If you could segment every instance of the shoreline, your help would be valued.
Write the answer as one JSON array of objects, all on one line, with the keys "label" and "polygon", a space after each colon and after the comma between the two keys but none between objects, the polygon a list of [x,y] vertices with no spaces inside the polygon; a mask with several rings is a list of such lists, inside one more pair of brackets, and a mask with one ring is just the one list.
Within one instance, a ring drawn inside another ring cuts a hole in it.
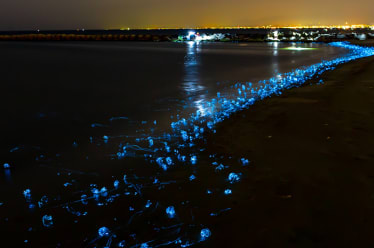
[{"label": "shoreline", "polygon": [[23,31],[0,31],[0,41],[120,41],[175,42],[181,42],[197,40],[203,42],[302,42],[306,43],[317,42],[321,42],[325,43],[341,41],[367,40],[374,41],[374,29],[367,27],[365,28],[346,29],[344,28],[332,28],[328,29],[322,28],[301,28],[297,29],[289,28],[281,28],[277,29],[271,28],[227,29],[169,29],[129,30],[86,30],[82,29],[72,30],[45,30]]},{"label": "shoreline", "polygon": [[[244,179],[241,194],[246,194],[245,201],[238,204],[238,210],[230,216],[230,220],[222,221],[230,232],[230,243],[221,238],[217,238],[217,245],[237,247],[299,247],[371,247],[374,243],[371,239],[371,223],[374,219],[372,211],[374,207],[374,151],[374,57],[368,57],[337,66],[336,70],[325,72],[321,77],[325,84],[317,85],[318,80],[313,80],[303,86],[285,91],[282,95],[268,98],[256,103],[247,110],[240,111],[218,125],[216,134],[208,135],[207,152],[236,157],[245,157],[251,160],[251,167],[248,178]],[[240,237],[252,237],[244,240]],[[237,235],[238,226],[241,230]],[[217,234],[221,237],[225,234]]]},{"label": "shoreline", "polygon": [[[286,90],[281,97],[273,97],[258,102],[249,110],[233,114],[231,118],[218,125],[218,136],[208,136],[208,151],[199,150],[203,153],[214,154],[218,151],[228,159],[235,151],[235,160],[243,156],[251,160],[251,166],[232,166],[229,172],[239,172],[236,170],[243,170],[243,183],[228,186],[233,189],[233,194],[228,195],[223,199],[220,194],[214,194],[212,199],[206,195],[204,187],[219,193],[221,187],[226,187],[227,180],[220,175],[212,176],[214,170],[211,166],[207,154],[202,154],[201,164],[197,166],[185,167],[177,172],[172,171],[165,178],[171,176],[175,179],[182,178],[178,187],[171,186],[167,191],[159,193],[150,189],[143,188],[146,198],[136,198],[132,201],[121,199],[122,205],[115,203],[107,207],[106,215],[101,215],[101,211],[96,209],[96,203],[88,207],[83,206],[82,210],[89,212],[91,217],[83,219],[77,224],[72,224],[64,213],[64,207],[53,207],[53,211],[49,211],[49,207],[41,209],[40,216],[25,214],[22,203],[10,211],[11,215],[5,233],[22,234],[18,236],[35,246],[46,245],[59,240],[53,236],[64,232],[64,240],[59,241],[69,245],[87,243],[87,237],[97,233],[98,228],[104,224],[114,230],[119,234],[124,230],[119,224],[109,223],[108,214],[116,218],[120,216],[127,221],[129,217],[122,204],[139,204],[134,207],[140,209],[144,207],[145,199],[164,202],[166,206],[175,206],[186,199],[190,199],[192,203],[188,208],[191,212],[193,224],[195,221],[192,212],[196,209],[201,208],[195,213],[198,220],[198,228],[205,226],[212,230],[212,239],[206,242],[206,247],[265,247],[282,246],[286,247],[311,245],[303,242],[311,236],[311,242],[319,239],[314,237],[314,227],[304,226],[298,222],[300,218],[306,222],[310,221],[309,216],[302,211],[306,210],[300,207],[313,205],[314,201],[308,202],[309,198],[303,198],[305,192],[313,195],[316,192],[323,195],[325,188],[313,188],[301,179],[305,179],[305,172],[297,169],[299,165],[304,163],[305,157],[299,154],[296,158],[300,162],[294,166],[287,161],[294,159],[293,155],[280,157],[288,152],[284,144],[294,145],[299,149],[299,144],[295,141],[298,137],[289,138],[286,131],[293,133],[295,129],[301,133],[304,129],[309,127],[311,120],[299,119],[300,126],[292,126],[290,120],[281,118],[287,116],[288,106],[294,104],[296,109],[303,112],[309,109],[305,106],[317,106],[319,102],[318,97],[305,97],[303,92],[293,91],[309,87],[304,85],[299,88]],[[75,204],[80,201],[79,196],[71,193],[71,187],[76,187],[84,192],[94,193],[87,187],[93,182],[106,190],[112,188],[114,178],[121,179],[124,172],[122,166],[125,160],[112,160],[112,158],[101,158],[102,153],[92,154],[99,150],[99,146],[85,150],[85,144],[80,142],[78,147],[73,146],[72,150],[65,150],[70,156],[64,157],[62,161],[56,155],[56,161],[62,165],[55,165],[58,172],[64,168],[101,174],[101,179],[86,178],[82,175],[70,178],[69,174],[56,177],[55,170],[46,170],[44,163],[50,164],[41,157],[41,161],[37,160],[30,165],[24,156],[20,161],[9,159],[18,171],[15,175],[23,180],[18,180],[16,192],[11,196],[11,190],[9,199],[17,199],[17,201],[6,201],[5,208],[13,208],[8,203],[15,204],[25,200],[19,194],[22,190],[31,189],[37,198],[41,198],[43,194],[49,197],[60,196],[60,192],[63,199],[72,199],[76,201],[68,203],[74,210]],[[30,226],[41,222],[43,213],[52,216],[56,224],[50,236],[44,239],[46,232],[41,229],[37,229],[30,235],[21,232]],[[140,172],[132,171],[131,166],[125,169],[134,175],[133,183],[137,182],[137,175],[151,175],[149,183],[153,184],[154,169],[143,170],[147,164],[142,160],[138,162],[129,157],[127,161],[134,165]],[[273,104],[270,109],[262,108],[262,105],[269,106],[268,101],[277,99],[282,98],[287,105],[280,109],[279,101]],[[35,176],[43,179],[38,188],[33,182],[35,177],[28,177],[30,169]],[[248,122],[243,121],[240,116],[252,110],[258,111],[258,115],[248,114]],[[150,215],[149,219],[139,215],[139,227],[142,223],[142,219],[154,220],[160,218],[156,211],[156,216]],[[193,173],[203,180],[198,179],[192,183],[184,184],[190,181],[190,176]],[[312,108],[304,114],[304,118],[313,116],[315,109]],[[75,154],[84,154],[87,150],[91,160],[87,161],[87,157],[75,157]],[[329,133],[329,141],[335,141],[337,135]],[[49,184],[50,191],[39,188],[44,184]],[[222,144],[212,143],[216,138],[219,142],[220,137],[224,139]],[[264,132],[271,130],[279,131],[280,128],[281,134]],[[322,87],[335,80],[329,80],[325,84],[311,87]],[[324,171],[319,170],[315,176],[325,175]],[[184,217],[182,221],[188,224],[190,217]],[[311,168],[307,166],[308,175],[313,174]],[[228,121],[234,124],[226,130]],[[359,68],[355,75],[365,72]],[[307,157],[314,157],[314,153],[307,153]],[[315,143],[310,144],[306,141],[305,144],[314,147]],[[345,73],[342,79],[350,78]],[[85,228],[85,233],[76,231]],[[317,94],[324,96],[325,90]],[[73,178],[71,185],[65,184]],[[226,209],[216,210],[223,205]],[[339,175],[340,171],[334,167],[330,170],[335,169]],[[104,137],[98,135],[94,133],[93,137]],[[232,135],[232,131],[237,132],[238,135]],[[261,132],[261,128],[270,128]],[[309,183],[314,178],[307,178]],[[69,226],[69,231],[62,231]],[[328,122],[330,128],[334,123]],[[274,140],[277,141],[268,149]],[[24,218],[29,221],[20,222]],[[143,180],[138,182],[146,185]],[[223,159],[221,163],[229,162]],[[87,186],[81,186],[85,181]],[[182,216],[184,211],[178,211]],[[70,147],[72,143],[65,143]],[[126,181],[124,188],[128,188]],[[230,209],[235,209],[235,211],[226,211]],[[22,238],[24,235],[31,238]],[[345,66],[341,64],[338,69]],[[17,211],[19,206],[22,211]],[[296,217],[292,214],[299,213]],[[328,75],[328,71],[322,75]],[[336,93],[333,89],[330,93]],[[269,121],[263,121],[265,117]],[[80,130],[86,130],[85,126]],[[308,228],[312,230],[310,235]],[[125,233],[125,239],[129,240]],[[294,120],[292,114],[290,119]],[[65,189],[60,191],[59,187]],[[196,243],[197,248],[201,246]],[[318,245],[312,243],[313,247]],[[352,70],[348,70],[349,75]],[[74,130],[79,130],[76,126]],[[39,137],[39,132],[35,132]],[[326,187],[329,191],[331,187]]]}]

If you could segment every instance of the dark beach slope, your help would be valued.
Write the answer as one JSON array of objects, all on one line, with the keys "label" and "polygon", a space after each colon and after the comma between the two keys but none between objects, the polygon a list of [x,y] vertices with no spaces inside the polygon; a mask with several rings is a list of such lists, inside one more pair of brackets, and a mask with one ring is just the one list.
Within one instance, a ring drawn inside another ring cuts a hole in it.
[{"label": "dark beach slope", "polygon": [[374,57],[363,59],[339,66],[336,70],[325,73],[322,77],[325,83],[321,85],[308,85],[290,90],[282,95],[259,102],[250,109],[239,113],[219,125],[216,133],[208,138],[208,152],[221,154],[247,157],[252,161],[249,176],[243,179],[244,186],[236,199],[233,193],[233,202],[238,209],[226,219],[222,219],[217,225],[226,227],[227,232],[218,235],[216,247],[374,247],[373,229],[374,217]]}]

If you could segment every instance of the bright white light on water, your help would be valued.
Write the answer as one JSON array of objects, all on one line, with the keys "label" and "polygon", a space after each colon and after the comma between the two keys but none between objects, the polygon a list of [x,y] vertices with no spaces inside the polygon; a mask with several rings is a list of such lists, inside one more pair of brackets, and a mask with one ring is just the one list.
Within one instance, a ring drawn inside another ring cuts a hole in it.
[{"label": "bright white light on water", "polygon": [[318,48],[312,48],[298,47],[285,47],[287,48],[282,48],[282,50],[294,50],[298,51],[309,50],[315,50]]}]

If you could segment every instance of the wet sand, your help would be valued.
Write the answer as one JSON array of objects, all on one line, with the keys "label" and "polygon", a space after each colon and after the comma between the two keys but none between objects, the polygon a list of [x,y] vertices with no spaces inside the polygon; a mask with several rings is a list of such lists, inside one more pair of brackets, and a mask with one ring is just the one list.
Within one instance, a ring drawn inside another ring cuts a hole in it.
[{"label": "wet sand", "polygon": [[208,137],[208,152],[249,158],[251,162],[249,176],[243,180],[240,196],[233,198],[233,203],[237,208],[232,215],[224,216],[217,222],[217,228],[225,226],[226,232],[217,234],[214,247],[374,247],[373,231],[374,215],[374,57],[348,63],[322,75],[325,84],[315,84],[289,90],[280,96],[273,97],[257,103],[248,110],[240,112],[217,126],[217,133]]}]

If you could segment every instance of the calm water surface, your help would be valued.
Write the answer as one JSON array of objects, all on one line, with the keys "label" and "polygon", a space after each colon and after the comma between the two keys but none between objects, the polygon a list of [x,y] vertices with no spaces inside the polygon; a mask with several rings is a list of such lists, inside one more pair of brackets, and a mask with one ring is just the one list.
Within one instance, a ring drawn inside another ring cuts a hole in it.
[{"label": "calm water surface", "polygon": [[[121,240],[126,240],[130,247],[138,247],[143,242],[154,242],[155,246],[180,237],[195,243],[197,233],[205,226],[213,226],[214,221],[204,218],[212,210],[206,206],[217,206],[216,213],[222,213],[231,208],[225,205],[222,195],[205,202],[207,188],[225,189],[225,176],[212,178],[209,170],[205,170],[203,165],[211,163],[207,157],[199,162],[200,167],[180,169],[163,174],[139,158],[129,158],[124,161],[112,160],[111,154],[116,152],[119,144],[129,137],[136,138],[142,131],[157,126],[159,131],[166,130],[178,115],[183,116],[198,110],[204,111],[204,102],[216,96],[217,92],[229,94],[231,86],[238,82],[256,82],[298,68],[334,58],[347,52],[343,49],[320,44],[254,43],[181,43],[63,42],[59,43],[35,42],[1,42],[0,47],[1,60],[0,109],[2,117],[0,162],[12,164],[11,170],[1,170],[0,191],[0,227],[10,247],[20,247],[18,241],[27,246],[42,247],[104,247],[111,239],[115,248]],[[128,175],[134,186],[125,186],[120,193],[131,198],[118,197],[112,204],[98,199],[86,205],[82,204],[65,206],[65,204],[80,200],[82,194],[90,195],[89,184],[97,184],[99,189],[104,185],[110,190],[115,179],[122,180],[124,174]],[[97,238],[97,229],[104,225],[117,232],[115,237]],[[178,218],[161,220],[165,207],[171,205],[176,206]],[[45,214],[53,215],[54,225],[51,229],[43,226],[41,219]],[[184,182],[192,173],[206,179],[191,185]],[[156,176],[165,183],[152,188],[147,182]],[[22,192],[27,188],[32,189],[32,199],[26,202]],[[49,203],[39,208],[38,202],[44,194],[48,196]],[[105,135],[116,141],[107,144],[98,141]],[[291,47],[316,48],[312,50],[287,50],[282,48]],[[145,209],[144,205],[149,200],[154,206]]]},{"label": "calm water surface", "polygon": [[[201,103],[238,82],[256,82],[293,69],[319,62],[323,59],[332,59],[345,52],[341,48],[331,47],[321,44],[248,43],[134,43],[108,42],[98,43],[94,42],[60,43],[21,43],[0,43],[0,50],[2,55],[1,70],[1,110],[5,125],[2,145],[10,149],[14,146],[31,143],[36,139],[47,139],[46,145],[51,146],[55,141],[71,143],[80,141],[92,123],[113,124],[109,120],[113,117],[125,117],[132,121],[156,121],[161,125],[169,126],[171,115],[185,111],[187,107],[193,107],[192,111],[201,108]],[[129,123],[122,123],[121,128],[110,131],[116,134],[132,133]],[[281,49],[290,46],[318,48],[317,50],[295,51]]]}]

